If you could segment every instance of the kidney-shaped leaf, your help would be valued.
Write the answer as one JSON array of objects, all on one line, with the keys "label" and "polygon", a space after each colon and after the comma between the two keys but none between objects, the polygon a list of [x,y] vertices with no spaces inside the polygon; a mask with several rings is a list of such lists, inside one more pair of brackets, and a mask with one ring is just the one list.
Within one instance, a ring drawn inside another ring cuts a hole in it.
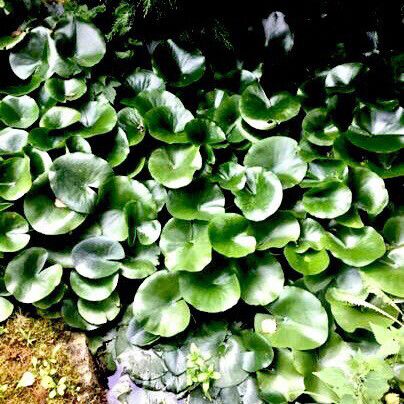
[{"label": "kidney-shaped leaf", "polygon": [[88,322],[92,324],[99,325],[104,324],[110,321],[114,320],[120,311],[120,301],[118,293],[115,290],[109,297],[104,300],[95,302],[88,301],[83,299],[78,299],[77,305],[78,313]]},{"label": "kidney-shaped leaf", "polygon": [[171,190],[168,195],[167,209],[172,216],[179,219],[190,220],[209,220],[217,215],[225,213],[224,207],[225,203],[225,199],[223,193],[217,185],[213,185],[207,181],[195,181],[187,187],[176,190]]},{"label": "kidney-shaped leaf", "polygon": [[0,118],[6,126],[10,126],[16,128],[20,128],[24,129],[29,127],[38,119],[39,115],[39,108],[34,99],[26,95],[20,97],[16,97],[9,95],[4,98],[0,103]]},{"label": "kidney-shaped leaf", "polygon": [[150,173],[156,181],[169,188],[181,188],[191,183],[194,173],[202,167],[202,158],[198,147],[191,145],[172,145],[154,150],[149,159],[148,165]]},{"label": "kidney-shaped leaf", "polygon": [[65,234],[77,228],[86,218],[85,214],[78,213],[68,208],[56,199],[50,188],[47,176],[44,174],[35,181],[29,193],[24,200],[24,213],[28,221],[35,231],[42,234],[51,235]]},{"label": "kidney-shaped leaf", "polygon": [[234,192],[235,198],[235,203],[240,209],[248,220],[255,221],[261,221],[267,218],[274,213],[279,208],[282,201],[283,193],[281,183],[276,175],[269,171],[265,171],[262,167],[249,167],[246,171],[246,182],[243,189]]},{"label": "kidney-shaped leaf", "polygon": [[224,269],[211,269],[196,273],[184,272],[179,273],[179,282],[181,294],[185,300],[198,310],[205,312],[212,313],[223,312],[234,306],[238,301],[240,297],[240,285],[236,275],[229,267]]},{"label": "kidney-shaped leaf", "polygon": [[60,79],[56,78],[49,78],[45,84],[45,88],[51,97],[58,101],[63,103],[69,101],[75,100],[79,98],[84,95],[87,89],[86,83],[84,79],[78,79],[74,78],[67,80]]},{"label": "kidney-shaped leaf", "polygon": [[59,284],[61,280],[63,270],[61,266],[57,264],[44,268],[48,255],[47,251],[42,248],[33,247],[25,250],[9,262],[6,269],[4,279],[7,290],[19,301],[23,303],[34,303],[48,296]]},{"label": "kidney-shaped leaf", "polygon": [[97,193],[92,189],[101,187],[109,178],[112,174],[112,170],[106,161],[91,154],[78,152],[64,155],[58,158],[54,161],[49,171],[49,177],[50,185],[57,198],[72,210],[81,213],[89,213],[94,209],[97,199]]},{"label": "kidney-shaped leaf", "polygon": [[9,301],[3,297],[0,297],[0,323],[4,321],[9,317],[10,317],[13,311],[14,307],[14,305]]},{"label": "kidney-shaped leaf", "polygon": [[47,129],[62,129],[67,127],[79,121],[81,117],[80,112],[72,108],[65,107],[55,106],[46,111],[41,117],[39,125]]},{"label": "kidney-shaped leaf", "polygon": [[331,253],[348,265],[351,265],[357,267],[362,267],[367,265],[384,255],[386,249],[383,238],[374,228],[367,226],[357,229],[340,226],[336,229],[335,234],[328,233],[328,247]]},{"label": "kidney-shaped leaf", "polygon": [[[328,336],[328,319],[327,314],[320,301],[312,294],[305,290],[296,287],[286,286],[277,300],[267,308],[273,316],[257,315],[255,329],[270,341],[271,345],[280,348],[290,348],[300,350],[307,350],[316,348],[324,344]],[[266,323],[269,320],[273,321],[274,327],[268,330]]]},{"label": "kidney-shaped leaf", "polygon": [[232,213],[227,213],[222,215],[218,215],[213,218],[209,224],[209,236],[213,249],[225,256],[237,258],[242,257],[254,252],[256,245],[256,240],[252,234],[252,230],[247,220],[243,216]]},{"label": "kidney-shaped leaf", "polygon": [[82,276],[92,279],[97,279],[109,276],[117,272],[120,267],[120,263],[116,261],[123,259],[125,255],[123,248],[117,241],[111,240],[106,237],[98,236],[86,239],[77,244],[72,251],[72,258],[76,271]]},{"label": "kidney-shaped leaf", "polygon": [[13,201],[18,199],[30,190],[32,183],[30,169],[30,161],[28,157],[13,157],[2,161],[0,161],[0,196],[6,200]]},{"label": "kidney-shaped leaf", "polygon": [[239,273],[241,289],[241,297],[247,304],[264,306],[274,301],[280,294],[283,288],[284,282],[284,276],[281,265],[278,262],[271,254],[260,255],[256,254],[247,257],[245,263],[240,265],[242,270]]},{"label": "kidney-shaped leaf", "polygon": [[14,252],[20,250],[25,247],[28,243],[30,238],[30,234],[26,234],[28,231],[28,224],[24,218],[17,213],[13,212],[0,212],[0,252]]},{"label": "kidney-shaped leaf", "polygon": [[185,271],[194,272],[201,271],[211,260],[211,245],[209,240],[207,223],[201,222],[184,221],[177,219],[171,219],[165,225],[161,234],[160,243],[160,247],[162,252],[165,257],[165,265],[169,270],[178,271]]},{"label": "kidney-shaped leaf", "polygon": [[156,72],[173,86],[182,87],[186,86],[200,79],[204,73],[205,69],[205,57],[199,52],[189,52],[181,48],[171,40],[162,41],[158,44],[153,53],[153,57],[152,61],[153,67]]},{"label": "kidney-shaped leaf", "polygon": [[153,334],[168,337],[175,335],[183,331],[188,326],[190,319],[190,312],[188,306],[181,296],[179,288],[178,275],[175,273],[170,273],[164,270],[157,272],[146,279],[140,286],[135,296],[133,304],[133,312],[136,319],[143,326],[145,330]]},{"label": "kidney-shaped leaf", "polygon": [[253,144],[246,155],[244,160],[244,164],[249,167],[259,166],[276,174],[282,184],[283,188],[290,188],[302,181],[305,175],[307,169],[307,165],[299,155],[299,150],[297,142],[293,139],[281,136],[272,136],[272,137],[261,140]]}]

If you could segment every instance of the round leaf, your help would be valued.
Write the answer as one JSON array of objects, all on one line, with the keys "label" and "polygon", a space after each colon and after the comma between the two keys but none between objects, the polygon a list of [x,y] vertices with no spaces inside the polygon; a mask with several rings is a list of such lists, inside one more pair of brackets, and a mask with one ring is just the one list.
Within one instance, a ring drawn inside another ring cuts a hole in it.
[{"label": "round leaf", "polygon": [[241,297],[247,304],[264,306],[275,300],[280,294],[283,288],[284,282],[284,275],[281,267],[277,260],[270,254],[264,255],[250,255],[241,266],[242,270],[239,275],[241,288]]},{"label": "round leaf", "polygon": [[181,48],[171,40],[162,41],[158,44],[153,53],[152,65],[157,74],[162,77],[172,85],[178,87],[182,87],[187,86],[198,80],[203,76],[205,69],[205,57],[199,52],[189,52]]},{"label": "round leaf", "polygon": [[211,246],[208,234],[208,224],[201,222],[191,222],[175,219],[170,219],[164,227],[160,239],[160,247],[162,252],[165,257],[165,265],[169,270],[176,271],[185,271],[194,272],[201,271],[211,260]]},{"label": "round leaf", "polygon": [[49,177],[50,185],[57,198],[61,201],[68,207],[73,210],[80,213],[90,213],[95,207],[97,200],[97,194],[92,188],[98,188],[106,182],[112,174],[112,170],[106,161],[91,154],[78,152],[65,155],[58,158],[54,161],[49,171]]},{"label": "round leaf", "polygon": [[353,177],[353,187],[354,199],[358,208],[363,210],[372,215],[377,215],[381,213],[387,204],[389,197],[384,182],[377,174],[366,168],[359,167],[352,169]]},{"label": "round leaf", "polygon": [[81,117],[80,112],[72,108],[55,106],[46,111],[42,116],[40,122],[40,126],[49,129],[62,129],[75,123],[79,121]]},{"label": "round leaf", "polygon": [[117,292],[113,292],[109,297],[104,300],[95,302],[88,301],[83,299],[78,299],[77,305],[78,313],[88,322],[92,324],[99,325],[104,324],[110,321],[114,320],[120,311],[120,301],[119,296]]},{"label": "round leaf", "polygon": [[188,326],[190,319],[190,312],[188,307],[184,300],[182,300],[179,288],[178,278],[177,274],[168,272],[163,270],[157,272],[146,279],[140,286],[137,291],[133,304],[133,312],[136,319],[143,326],[145,330],[153,334],[168,337],[175,335],[183,331]]},{"label": "round leaf", "polygon": [[246,182],[243,189],[234,192],[235,198],[235,203],[243,213],[246,218],[252,221],[261,221],[267,218],[274,213],[280,206],[283,197],[282,186],[276,175],[259,167],[252,167],[246,169]]},{"label": "round leaf", "polygon": [[85,278],[80,275],[75,271],[72,271],[70,275],[70,284],[72,289],[80,298],[91,301],[100,301],[104,300],[110,296],[116,288],[119,278],[119,274],[114,274],[110,276],[99,279],[91,279]]},{"label": "round leaf", "polygon": [[29,127],[38,119],[39,115],[39,109],[34,99],[25,95],[20,97],[6,96],[0,103],[0,115],[1,119],[5,125],[10,126],[16,128],[20,128],[24,129]]},{"label": "round leaf", "polygon": [[352,200],[352,194],[349,188],[345,184],[337,182],[333,182],[324,186],[318,187],[314,187],[305,193],[302,200],[305,210],[313,216],[321,219],[328,218],[334,218],[342,215],[347,212],[350,208]]},{"label": "round leaf", "polygon": [[23,303],[34,303],[48,296],[60,283],[63,271],[61,266],[57,264],[46,268],[44,266],[48,257],[48,253],[44,248],[28,248],[22,252],[9,262],[6,269],[4,279],[7,290],[18,300]]},{"label": "round leaf", "polygon": [[87,89],[86,83],[84,79],[78,79],[74,78],[67,80],[60,79],[56,78],[51,78],[46,81],[45,86],[46,90],[52,98],[58,101],[63,103],[68,101],[72,101],[78,99],[86,93]]},{"label": "round leaf", "polygon": [[290,266],[295,270],[300,273],[304,275],[315,275],[322,272],[329,266],[330,260],[328,255],[325,250],[316,251],[316,250],[309,249],[299,254],[299,249],[291,245],[287,245],[284,250],[284,254]]},{"label": "round leaf", "polygon": [[299,237],[300,233],[300,227],[298,221],[291,213],[285,212],[278,212],[264,221],[258,222],[253,224],[254,235],[257,241],[257,250],[266,250],[270,248],[281,248],[290,242],[296,241]]},{"label": "round leaf", "polygon": [[267,332],[264,322],[267,318],[256,317],[256,330],[267,338],[270,342],[272,346],[279,348],[290,348],[300,350],[307,350],[316,348],[324,344],[328,336],[328,318],[325,310],[318,299],[312,294],[302,289],[290,286],[286,286],[277,300],[269,306],[268,310],[270,311],[276,324],[276,329]]},{"label": "round leaf", "polygon": [[215,268],[201,272],[192,273],[188,272],[183,272],[179,273],[179,278],[180,292],[184,299],[194,307],[201,311],[211,313],[216,313],[225,311],[237,304],[240,297],[240,285],[238,280],[236,274],[232,272],[230,268],[220,269]]},{"label": "round leaf", "polygon": [[6,200],[13,201],[18,199],[29,191],[32,186],[30,168],[30,160],[26,157],[13,157],[0,162],[0,196]]},{"label": "round leaf", "polygon": [[255,251],[256,241],[253,235],[248,221],[241,215],[231,213],[227,213],[222,215],[218,215],[213,218],[209,224],[209,236],[213,249],[223,255],[236,258],[245,256]]},{"label": "round leaf", "polygon": [[28,139],[28,134],[26,131],[12,128],[5,128],[0,131],[0,154],[12,154],[16,153],[21,152],[27,143]]},{"label": "round leaf", "polygon": [[29,229],[28,224],[24,218],[18,214],[14,212],[2,212],[0,215],[0,252],[14,252],[20,250],[25,247],[28,243],[30,239],[30,235],[26,234]]},{"label": "round leaf", "polygon": [[335,234],[328,233],[328,247],[333,256],[341,260],[348,265],[351,265],[357,267],[362,267],[367,265],[384,255],[386,249],[383,238],[374,228],[367,226],[357,229],[340,226],[336,230]]},{"label": "round leaf", "polygon": [[172,216],[179,219],[190,220],[209,220],[217,215],[223,214],[224,212],[225,198],[219,187],[206,181],[197,181],[182,189],[172,190],[168,193],[167,209]]},{"label": "round leaf", "polygon": [[125,254],[123,248],[117,241],[111,240],[105,237],[99,236],[89,238],[82,241],[73,248],[72,253],[73,264],[74,264],[76,270],[81,276],[92,279],[97,279],[109,276],[117,272],[120,267],[120,263],[116,261],[124,258]]},{"label": "round leaf", "polygon": [[282,184],[283,188],[290,188],[302,181],[305,175],[307,169],[307,165],[298,154],[299,150],[297,142],[290,138],[279,136],[272,136],[272,137],[261,140],[253,144],[249,150],[244,160],[244,164],[249,167],[259,166],[276,174]]},{"label": "round leaf", "polygon": [[168,146],[153,151],[149,159],[148,166],[151,175],[156,181],[169,188],[181,188],[191,183],[194,173],[202,167],[202,158],[199,151],[199,147],[188,145],[177,145],[173,146]]},{"label": "round leaf", "polygon": [[49,235],[56,235],[68,233],[78,227],[85,220],[86,215],[72,211],[56,200],[50,188],[47,178],[46,176],[35,181],[31,190],[24,200],[24,213],[31,226],[39,233]]},{"label": "round leaf", "polygon": [[0,323],[4,321],[9,317],[10,317],[13,311],[14,307],[14,305],[9,301],[3,297],[0,297]]}]

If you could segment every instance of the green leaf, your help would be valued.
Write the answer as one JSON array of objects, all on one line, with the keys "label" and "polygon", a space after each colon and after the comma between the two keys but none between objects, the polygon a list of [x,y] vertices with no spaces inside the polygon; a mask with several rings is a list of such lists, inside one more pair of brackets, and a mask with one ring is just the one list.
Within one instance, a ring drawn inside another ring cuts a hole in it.
[{"label": "green leaf", "polygon": [[139,243],[143,245],[149,245],[155,242],[159,238],[161,231],[161,223],[157,220],[151,220],[149,221],[145,221],[139,224],[136,229],[136,232]]},{"label": "green leaf", "polygon": [[302,200],[305,210],[313,216],[321,219],[338,217],[346,213],[350,208],[352,201],[352,194],[349,188],[345,184],[338,182],[331,182],[323,186],[315,187],[305,192]]},{"label": "green leaf", "polygon": [[185,133],[187,134],[187,138],[194,144],[214,144],[222,142],[226,140],[225,134],[221,128],[216,124],[214,122],[207,119],[199,118],[195,118],[186,124],[185,129]]},{"label": "green leaf", "polygon": [[377,174],[366,168],[359,167],[352,169],[353,196],[356,206],[372,215],[379,215],[387,205],[389,197],[384,182]]},{"label": "green leaf", "polygon": [[107,133],[111,131],[115,127],[117,120],[117,116],[114,108],[106,102],[100,101],[90,101],[81,108],[80,111],[81,115],[80,122],[84,127],[71,133],[86,138]]},{"label": "green leaf", "polygon": [[159,247],[153,244],[148,246],[144,246],[139,244],[140,245],[135,246],[134,253],[130,257],[126,257],[121,263],[120,268],[121,266],[122,275],[129,279],[141,279],[145,278],[155,272],[159,262],[160,251]]},{"label": "green leaf", "polygon": [[97,194],[92,188],[98,188],[105,184],[112,174],[111,169],[106,161],[91,154],[78,152],[65,155],[58,158],[54,161],[49,171],[49,179],[50,185],[56,197],[68,207],[73,210],[80,213],[90,213],[94,208],[97,202]]},{"label": "green leaf", "polygon": [[257,243],[257,250],[266,250],[270,248],[281,248],[290,242],[298,241],[297,240],[300,234],[300,227],[296,218],[289,212],[278,211],[273,215],[263,221],[252,224],[253,230]]},{"label": "green leaf", "polygon": [[56,235],[68,233],[78,227],[85,220],[86,215],[75,212],[61,204],[55,197],[50,188],[46,174],[35,181],[30,191],[24,200],[24,214],[30,224],[36,232],[48,235]]},{"label": "green leaf", "polygon": [[[328,336],[328,318],[325,310],[318,299],[312,294],[302,289],[290,286],[286,286],[276,301],[268,306],[268,309],[273,316],[256,315],[255,326],[256,331],[264,335],[273,346],[280,348],[290,348],[300,350],[307,350],[316,348],[324,344]],[[275,321],[276,328],[267,330],[266,323],[267,320]]]},{"label": "green leaf", "polygon": [[82,276],[87,278],[94,279],[104,278],[117,272],[120,268],[120,263],[116,261],[123,259],[125,255],[123,248],[117,241],[111,240],[106,237],[100,236],[85,239],[75,246],[72,251],[72,255],[73,263],[77,272]]},{"label": "green leaf", "polygon": [[77,99],[81,97],[86,93],[87,89],[86,83],[84,79],[80,79],[74,78],[66,80],[55,78],[51,78],[46,81],[45,86],[46,90],[52,98],[60,102],[64,103],[68,101],[72,101]]},{"label": "green leaf", "polygon": [[362,267],[367,265],[384,255],[386,248],[382,237],[374,228],[367,226],[357,229],[339,226],[336,230],[335,234],[327,233],[328,241],[328,247],[333,256],[341,260],[348,265],[351,265],[357,267]]},{"label": "green leaf", "polygon": [[119,296],[117,292],[113,292],[109,297],[104,300],[95,302],[89,301],[82,299],[78,299],[77,305],[78,313],[89,323],[97,325],[101,325],[113,320],[114,320],[120,311],[120,301]]},{"label": "green leaf", "polygon": [[237,277],[230,267],[222,269],[214,267],[201,272],[179,272],[179,280],[180,292],[182,296],[187,302],[200,311],[211,313],[216,313],[225,311],[237,304],[240,297],[240,285]]},{"label": "green leaf", "polygon": [[71,327],[89,331],[96,330],[97,326],[89,323],[78,313],[77,304],[70,299],[64,299],[62,309],[61,311],[63,318],[67,325]]},{"label": "green leaf", "polygon": [[259,166],[276,174],[282,184],[283,188],[290,188],[302,181],[305,175],[307,169],[307,165],[299,155],[299,150],[297,142],[293,139],[281,136],[272,136],[272,137],[261,140],[252,145],[245,157],[244,164],[249,167]]},{"label": "green leaf", "polygon": [[186,220],[209,220],[217,215],[224,214],[225,197],[217,185],[213,185],[207,181],[195,181],[187,187],[181,189],[168,191],[167,210],[175,218]]},{"label": "green leaf", "polygon": [[235,203],[243,213],[246,218],[252,221],[261,221],[266,219],[274,213],[281,205],[283,195],[282,186],[276,175],[259,167],[251,167],[246,169],[246,182],[243,189],[234,192],[235,198]]},{"label": "green leaf", "polygon": [[299,247],[295,247],[292,245],[287,245],[284,250],[284,254],[290,266],[295,270],[300,273],[307,276],[310,275],[314,275],[318,274],[322,272],[329,266],[330,260],[328,254],[325,250],[316,251],[316,250],[309,249],[301,253],[299,251]]},{"label": "green leaf", "polygon": [[100,301],[104,300],[110,296],[116,288],[118,282],[119,276],[118,272],[110,276],[99,279],[88,279],[81,276],[75,271],[70,272],[70,284],[73,291],[80,297],[86,300],[93,301]]},{"label": "green leaf", "polygon": [[248,372],[255,372],[260,369],[267,368],[271,363],[274,357],[274,353],[272,348],[266,339],[258,334],[252,331],[246,330],[242,330],[240,337],[243,348],[242,357],[242,369]]},{"label": "green leaf", "polygon": [[304,136],[307,140],[315,145],[320,146],[331,146],[339,134],[338,128],[334,125],[328,112],[325,108],[316,108],[309,111],[304,118],[302,124],[302,128],[304,132]]},{"label": "green leaf", "polygon": [[214,387],[223,388],[229,388],[238,385],[248,377],[248,373],[242,369],[244,358],[243,356],[245,353],[242,343],[238,338],[231,336],[223,343],[218,355],[217,370],[220,373],[221,377],[214,382]]},{"label": "green leaf", "polygon": [[201,222],[191,222],[172,218],[167,222],[163,229],[160,240],[160,247],[162,252],[165,257],[165,265],[169,270],[176,271],[185,271],[194,272],[201,271],[211,260],[212,250],[208,234],[208,224]]},{"label": "green leaf", "polygon": [[275,403],[294,402],[305,390],[304,378],[296,369],[294,365],[293,353],[286,349],[278,349],[274,370],[257,373],[259,388],[264,399],[271,403]]},{"label": "green leaf", "polygon": [[38,119],[39,115],[39,109],[37,104],[34,99],[26,95],[20,97],[16,97],[9,95],[4,98],[0,103],[0,118],[5,125],[10,126],[15,128],[24,129],[29,127]]},{"label": "green leaf", "polygon": [[0,161],[0,196],[8,201],[13,201],[18,199],[28,192],[32,185],[30,169],[30,161],[28,157],[13,157],[2,161]]},{"label": "green leaf", "polygon": [[152,62],[153,68],[158,75],[175,87],[185,87],[200,79],[203,75],[205,71],[205,58],[199,51],[191,52],[181,48],[170,39],[165,41],[161,41],[154,50],[153,53]]},{"label": "green leaf", "polygon": [[236,258],[242,257],[254,252],[256,245],[256,240],[252,234],[252,230],[247,220],[243,216],[232,213],[228,213],[216,216],[209,222],[209,236],[213,249],[223,255]]},{"label": "green leaf", "polygon": [[28,243],[30,239],[30,235],[26,234],[29,229],[28,224],[24,218],[17,213],[13,212],[0,212],[0,252],[14,252],[20,250],[25,247]]},{"label": "green leaf", "polygon": [[71,50],[71,57],[74,62],[83,67],[91,67],[97,64],[103,58],[106,51],[106,48],[104,40],[98,29],[93,25],[70,16],[62,22],[55,31],[55,39],[57,48],[60,49],[62,46],[67,47]]},{"label": "green leaf", "polygon": [[136,71],[131,74],[126,78],[126,82],[129,87],[133,90],[136,95],[143,91],[161,90],[165,89],[164,81],[150,70],[136,69]]},{"label": "green leaf", "polygon": [[337,66],[330,70],[327,75],[325,81],[325,86],[328,92],[335,93],[347,93],[351,92],[355,90],[355,85],[365,70],[366,70],[363,64],[359,63],[346,63]]},{"label": "green leaf", "polygon": [[397,246],[404,244],[404,215],[400,215],[398,216],[394,216],[388,219],[385,224],[383,228],[383,234],[385,239],[390,243]]},{"label": "green leaf", "polygon": [[16,153],[21,152],[26,145],[28,140],[28,134],[26,131],[12,128],[5,128],[0,131],[0,154],[12,154]]},{"label": "green leaf", "polygon": [[4,321],[9,317],[10,317],[14,309],[14,306],[11,302],[6,299],[2,297],[0,297],[0,323]]},{"label": "green leaf", "polygon": [[151,175],[156,181],[169,188],[181,188],[191,183],[194,173],[202,167],[202,158],[199,151],[199,147],[191,145],[178,145],[172,146],[171,145],[154,150],[150,156],[148,166]]},{"label": "green leaf", "polygon": [[40,122],[40,127],[42,127],[53,130],[54,129],[62,129],[67,127],[79,121],[81,117],[80,112],[72,108],[55,106],[46,111],[42,116]]},{"label": "green leaf", "polygon": [[10,53],[9,58],[10,66],[15,75],[22,80],[26,80],[31,76],[35,77],[38,72],[41,79],[38,84],[42,81],[43,77],[50,77],[52,74],[58,58],[54,43],[50,36],[51,31],[49,29],[39,26],[31,30],[25,37],[23,45],[18,52]]},{"label": "green leaf", "polygon": [[240,102],[240,109],[243,119],[254,128],[261,130],[265,130],[270,129],[277,124],[294,118],[299,112],[300,108],[300,103],[298,98],[287,92],[281,92],[274,95],[268,99],[260,84],[254,83],[247,87],[242,94]]},{"label": "green leaf", "polygon": [[224,163],[220,165],[214,175],[214,178],[220,186],[221,188],[229,190],[233,192],[240,190],[244,187],[246,182],[245,169],[241,164],[229,161],[231,162]]},{"label": "green leaf", "polygon": [[403,262],[404,262],[404,247],[399,247],[390,251],[384,256],[368,265],[361,268],[361,275],[371,286],[375,286],[387,293],[404,299],[404,291],[401,285],[403,284],[404,280]]},{"label": "green leaf", "polygon": [[272,254],[266,254],[264,255],[249,255],[246,259],[240,266],[239,277],[241,288],[241,297],[247,304],[264,306],[274,301],[280,294],[284,285],[284,275],[281,266]]},{"label": "green leaf", "polygon": [[143,120],[139,113],[138,113],[136,109],[127,107],[119,111],[117,115],[118,123],[119,128],[123,131],[126,136],[129,146],[133,146],[139,143],[143,140],[145,133]]},{"label": "green leaf", "polygon": [[38,248],[34,247],[25,250],[10,261],[6,268],[4,280],[8,291],[19,301],[23,303],[34,303],[48,296],[60,283],[63,271],[61,266],[57,264],[44,268],[48,255],[47,251],[43,248]]},{"label": "green leaf", "polygon": [[146,113],[144,117],[146,125],[151,135],[158,140],[169,144],[176,143],[187,143],[188,139],[187,134],[184,130],[186,124],[192,120],[193,116],[190,111],[189,111],[184,108],[178,108],[176,103],[171,106],[161,106],[155,107]]},{"label": "green leaf", "polygon": [[190,312],[188,306],[181,297],[177,274],[168,272],[163,270],[157,272],[146,279],[140,286],[137,291],[133,304],[133,313],[136,319],[143,326],[145,330],[153,334],[168,337],[173,336],[183,331],[188,326],[190,319]]}]

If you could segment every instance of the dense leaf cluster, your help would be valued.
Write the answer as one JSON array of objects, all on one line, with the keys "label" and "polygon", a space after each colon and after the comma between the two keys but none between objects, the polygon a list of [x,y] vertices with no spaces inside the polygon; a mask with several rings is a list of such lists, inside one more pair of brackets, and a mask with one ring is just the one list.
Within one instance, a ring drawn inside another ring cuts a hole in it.
[{"label": "dense leaf cluster", "polygon": [[[400,346],[402,342],[400,301],[403,297],[404,223],[398,186],[404,170],[401,152],[404,136],[404,112],[399,102],[403,76],[393,68],[389,78],[394,91],[385,99],[377,89],[377,70],[362,63],[347,63],[322,71],[303,83],[298,90],[267,93],[260,82],[260,71],[234,70],[231,88],[221,83],[212,91],[197,85],[210,67],[199,51],[188,51],[169,39],[152,44],[149,69],[137,67],[127,77],[99,75],[99,65],[107,64],[105,39],[95,26],[71,15],[49,17],[41,26],[2,39],[1,65],[6,66],[1,83],[0,126],[0,251],[3,257],[0,278],[0,321],[10,316],[14,304],[28,304],[43,316],[61,316],[69,326],[101,334],[120,319],[115,337],[107,336],[110,355],[121,371],[147,390],[135,393],[147,400],[152,390],[170,391],[166,401],[190,393],[190,402],[205,402],[210,395],[217,403],[289,402],[304,394],[319,402],[378,403],[393,383],[402,384]],[[189,103],[187,89],[192,89],[193,101]]]}]

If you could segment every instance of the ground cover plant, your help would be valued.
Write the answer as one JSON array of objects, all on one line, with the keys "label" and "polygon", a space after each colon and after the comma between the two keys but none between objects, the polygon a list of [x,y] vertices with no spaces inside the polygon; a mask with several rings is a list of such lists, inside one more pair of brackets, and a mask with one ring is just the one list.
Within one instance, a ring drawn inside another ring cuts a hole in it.
[{"label": "ground cover plant", "polygon": [[[379,56],[376,48],[365,58],[309,69],[299,83],[275,90],[273,85],[266,85],[265,64],[248,69],[241,62],[225,72],[216,69],[215,62],[187,42],[164,39],[142,42],[132,36],[124,49],[114,47],[114,35],[126,25],[121,22],[103,31],[92,22],[106,11],[73,4],[48,4],[43,13],[41,6],[25,2],[39,13],[19,29],[1,36],[0,123],[0,322],[9,318],[15,306],[47,318],[62,318],[68,326],[87,332],[93,352],[102,356],[111,372],[109,398],[111,402],[133,403],[172,402],[260,403],[307,402],[336,403],[398,403],[403,381],[402,323],[404,223],[402,200],[404,117],[402,105],[402,55],[392,52]],[[267,45],[275,44],[287,53],[293,47],[294,37],[281,12],[274,12],[264,25]],[[0,2],[1,18],[8,22],[19,10],[10,2]]]}]

